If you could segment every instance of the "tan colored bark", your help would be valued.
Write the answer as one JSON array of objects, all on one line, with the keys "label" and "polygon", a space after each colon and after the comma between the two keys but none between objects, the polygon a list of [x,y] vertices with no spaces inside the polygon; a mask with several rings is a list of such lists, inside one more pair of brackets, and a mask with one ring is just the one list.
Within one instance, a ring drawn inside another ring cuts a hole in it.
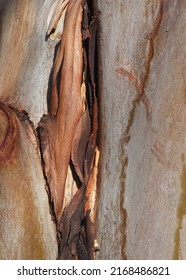
[{"label": "tan colored bark", "polygon": [[[61,45],[58,51],[54,68],[51,114],[47,122],[48,136],[41,136],[44,138],[48,138],[48,145],[47,150],[45,149],[44,154],[45,168],[51,189],[52,200],[54,201],[54,208],[58,221],[60,220],[63,209],[63,203],[66,179],[71,152],[73,139],[76,128],[84,110],[85,97],[81,95],[82,73],[83,67],[82,44],[81,26],[82,18],[82,12],[81,1],[70,1],[67,10],[65,20],[64,29],[62,37]],[[58,94],[57,89],[57,76],[61,66],[60,88]]]},{"label": "tan colored bark", "polygon": [[5,105],[0,104],[0,133],[1,137],[0,144],[0,204],[1,208],[0,213],[0,259],[56,259],[57,255],[57,250],[56,231],[55,226],[51,219],[47,195],[45,189],[45,182],[40,162],[40,158],[38,144],[33,129],[28,120],[24,115],[20,115],[21,121],[12,110]]}]

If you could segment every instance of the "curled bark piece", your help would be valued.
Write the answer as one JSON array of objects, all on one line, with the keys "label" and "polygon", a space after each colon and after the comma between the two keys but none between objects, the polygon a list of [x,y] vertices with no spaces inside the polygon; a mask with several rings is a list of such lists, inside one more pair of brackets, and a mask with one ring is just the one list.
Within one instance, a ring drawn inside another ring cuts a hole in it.
[{"label": "curled bark piece", "polygon": [[[41,146],[47,180],[48,181],[50,197],[53,203],[59,238],[59,259],[87,259],[90,254],[93,259],[94,227],[92,221],[93,215],[89,223],[88,217],[89,207],[94,207],[95,202],[95,198],[93,193],[96,187],[97,166],[99,156],[97,150],[95,154],[97,142],[98,118],[98,108],[94,73],[95,43],[97,25],[94,19],[90,29],[90,22],[88,22],[92,37],[88,39],[89,43],[83,46],[82,29],[82,0],[70,0],[67,6],[61,43],[58,49],[54,65],[52,84],[52,94],[49,115],[40,122],[40,132]],[[85,204],[87,200],[86,194],[86,185],[89,182],[87,193],[91,195],[85,211]],[[90,89],[88,94],[86,88],[89,83]],[[69,175],[75,175],[70,182]],[[91,215],[95,214],[95,208],[93,208]],[[88,242],[86,239],[86,230],[88,234]],[[78,185],[79,189],[75,190]],[[77,185],[73,183],[76,181]]]},{"label": "curled bark piece", "polygon": [[11,110],[6,105],[0,104],[0,135],[1,133],[0,140],[0,165],[4,165],[10,161],[15,147],[15,142],[18,134],[17,125],[16,119]]},{"label": "curled bark piece", "polygon": [[[44,144],[40,146],[44,146],[43,155],[45,166],[45,171],[50,187],[51,197],[54,204],[54,208],[58,222],[62,216],[65,185],[70,158],[73,140],[76,128],[83,113],[85,104],[84,98],[81,94],[81,90],[83,67],[82,35],[81,32],[82,12],[82,8],[81,6],[82,0],[70,0],[67,8],[61,44],[57,54],[54,69],[52,95],[52,105],[53,103],[52,113],[43,124],[39,124],[45,129],[42,137]],[[57,87],[57,77],[60,73],[59,87]]]},{"label": "curled bark piece", "polygon": [[51,40],[56,42],[57,44],[61,39],[62,35],[64,26],[64,21],[67,8],[66,6],[60,18],[56,28],[54,32],[55,33],[51,33],[50,38]]},{"label": "curled bark piece", "polygon": [[83,170],[85,155],[85,153],[88,141],[90,136],[91,130],[91,122],[89,114],[88,109],[86,109],[82,116],[76,129],[73,141],[72,147],[72,151],[71,155],[72,161],[74,165],[75,170],[81,182],[83,183]]},{"label": "curled bark piece", "polygon": [[69,2],[69,0],[61,0],[57,5],[53,15],[52,16],[52,17],[49,24],[47,31],[47,35],[48,35],[53,31],[51,30],[55,30],[58,24],[60,18],[64,10],[68,4]]},{"label": "curled bark piece", "polygon": [[76,259],[78,258],[77,247],[81,226],[81,221],[83,218],[83,214],[84,205],[86,201],[86,197],[84,195],[84,187],[81,187],[76,193],[73,198],[69,205],[65,207],[63,215],[59,226],[59,230],[62,234],[62,240],[60,244],[59,253],[59,259]]}]

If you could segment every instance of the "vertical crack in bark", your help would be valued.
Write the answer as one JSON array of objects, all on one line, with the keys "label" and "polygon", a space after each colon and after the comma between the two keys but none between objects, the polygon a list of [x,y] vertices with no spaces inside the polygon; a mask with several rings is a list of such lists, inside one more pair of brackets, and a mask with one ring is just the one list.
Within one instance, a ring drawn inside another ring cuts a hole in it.
[{"label": "vertical crack in bark", "polygon": [[120,160],[121,164],[120,185],[121,183],[120,192],[120,200],[121,222],[121,245],[122,243],[121,250],[121,254],[123,259],[127,259],[126,248],[126,242],[127,236],[126,232],[127,224],[127,212],[124,206],[124,201],[126,174],[126,170],[128,163],[128,156],[126,150],[126,146],[130,139],[130,130],[134,121],[135,116],[138,103],[142,100],[147,111],[148,116],[152,111],[149,99],[148,98],[145,93],[145,88],[149,78],[150,73],[150,69],[154,55],[154,43],[162,20],[163,14],[163,1],[161,0],[159,6],[153,29],[149,35],[148,41],[149,43],[149,48],[146,61],[146,65],[144,77],[142,81],[139,81],[134,71],[129,71],[123,68],[116,68],[116,72],[122,75],[127,77],[135,87],[139,94],[132,102],[132,108],[129,113],[128,124],[121,138],[120,143]]},{"label": "vertical crack in bark", "polygon": [[121,164],[120,183],[120,204],[121,222],[120,226],[121,238],[121,256],[123,260],[125,260],[127,259],[126,248],[126,237],[127,219],[127,212],[124,206],[125,190],[126,173],[126,169],[128,164],[128,158],[125,151],[126,138],[125,133],[124,134],[121,138],[120,143],[120,160]]},{"label": "vertical crack in bark", "polygon": [[122,259],[127,259],[126,248],[127,232],[126,234],[127,226],[127,212],[124,206],[125,193],[126,183],[125,185],[126,179],[126,171],[128,164],[128,156],[126,150],[126,146],[127,144],[130,140],[130,130],[133,123],[138,103],[139,99],[139,97],[137,97],[137,98],[133,100],[132,108],[129,113],[129,117],[128,124],[126,128],[121,137],[120,144],[120,151],[119,149],[120,157],[121,168],[120,179],[120,202],[121,222],[121,227],[120,225],[121,233],[121,253]]},{"label": "vertical crack in bark", "polygon": [[[64,23],[64,27],[61,38],[61,42],[55,58],[52,80],[51,100],[48,115],[43,117],[39,123],[38,132],[46,180],[57,226],[59,249],[58,259],[93,259],[95,255],[95,230],[94,226],[95,212],[95,207],[99,153],[97,146],[98,116],[97,91],[95,71],[96,64],[95,59],[95,49],[98,23],[98,19],[94,11],[90,10],[91,5],[89,1],[75,0],[61,1],[57,7],[51,20],[47,34],[48,35],[57,28],[58,21],[62,15],[63,10],[66,6]],[[74,180],[76,180],[78,188],[74,196],[72,196],[69,204],[64,205],[66,183],[69,166],[76,172]]]}]

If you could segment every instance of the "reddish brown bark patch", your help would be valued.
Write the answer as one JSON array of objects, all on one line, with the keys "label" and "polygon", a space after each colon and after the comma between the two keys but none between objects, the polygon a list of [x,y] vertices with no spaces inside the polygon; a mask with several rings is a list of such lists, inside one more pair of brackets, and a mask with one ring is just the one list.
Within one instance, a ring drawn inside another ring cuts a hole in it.
[{"label": "reddish brown bark patch", "polygon": [[12,157],[13,152],[15,147],[15,144],[18,133],[16,117],[15,116],[8,107],[2,104],[0,104],[0,124],[1,122],[0,129],[0,165],[4,165],[10,161]]}]

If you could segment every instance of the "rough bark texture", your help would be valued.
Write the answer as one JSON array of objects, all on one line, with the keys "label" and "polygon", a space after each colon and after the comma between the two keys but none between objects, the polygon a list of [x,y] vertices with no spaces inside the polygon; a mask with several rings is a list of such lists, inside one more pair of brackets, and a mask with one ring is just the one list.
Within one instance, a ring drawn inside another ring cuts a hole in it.
[{"label": "rough bark texture", "polygon": [[[52,97],[51,97],[53,108],[51,108],[51,113],[47,122],[47,129],[48,135],[43,135],[44,141],[48,138],[49,146],[48,148],[43,145],[43,153],[44,157],[46,174],[49,180],[52,198],[54,202],[54,209],[58,220],[60,220],[64,206],[63,202],[64,196],[66,179],[70,160],[73,139],[75,130],[82,115],[85,105],[85,97],[81,92],[83,61],[82,38],[81,31],[82,13],[81,0],[78,0],[75,4],[70,1],[67,9],[64,26],[64,31],[62,37],[61,44],[58,50],[55,60],[52,87]],[[57,92],[58,81],[56,77],[60,74],[60,81],[59,92]],[[45,149],[47,149],[47,156],[46,154]]]},{"label": "rough bark texture", "polygon": [[[104,259],[186,259],[186,224],[185,213],[186,194],[185,123],[186,119],[185,104],[186,100],[184,79],[186,50],[185,1],[167,0],[121,0],[109,1],[97,1],[97,5],[100,10],[100,36],[98,50],[100,70],[99,84],[100,92],[99,102],[100,112],[99,118],[100,124],[99,135],[101,148],[99,174],[99,206],[97,226],[100,251],[97,258]],[[36,134],[33,132],[43,114],[47,113],[48,84],[53,63],[55,42],[45,39],[47,28],[47,19],[54,1],[34,0],[0,1],[0,102],[11,106],[0,105],[0,258],[9,259],[53,259],[57,257],[56,230],[50,214],[48,199],[45,189],[46,182],[41,165],[41,160]],[[77,249],[81,254],[81,258],[93,257],[94,228],[91,221],[93,212],[88,211],[95,196],[86,201],[84,194],[84,186],[77,192],[77,187],[72,177],[72,171],[68,165],[66,185],[70,188],[65,194],[65,210],[60,228],[63,235],[60,258],[77,258]],[[83,163],[80,153],[77,148],[78,137],[73,140],[71,159],[81,182],[82,180],[82,170],[76,163]],[[90,185],[96,188],[97,163],[95,157],[95,163],[89,178],[87,193]],[[84,245],[86,229],[93,233],[89,240],[89,252]],[[79,222],[84,215],[84,204],[86,209],[85,225],[81,226]],[[88,144],[95,149],[95,132]],[[93,73],[90,69],[90,83],[94,92]],[[26,111],[29,115],[32,125],[25,113],[21,113],[11,107]],[[88,33],[84,22],[84,41]],[[82,142],[83,149],[86,141],[88,137],[86,134]],[[97,130],[97,125],[92,125],[93,132]],[[87,158],[92,159],[93,155],[86,153]],[[80,230],[80,237],[77,244],[77,234]],[[59,104],[54,102],[54,112]],[[78,131],[83,131],[80,121]],[[96,27],[92,23],[92,34]],[[89,99],[90,106],[96,108]],[[73,229],[69,234],[69,228]],[[90,65],[92,60],[89,56]]]},{"label": "rough bark texture", "polygon": [[[97,1],[101,12],[100,45],[101,81],[101,145],[100,194],[98,224],[100,244],[101,248],[98,258],[103,259],[186,259],[185,236],[186,232],[185,207],[186,198],[185,163],[185,136],[186,132],[185,89],[184,75],[185,71],[186,41],[185,13],[186,5],[184,1],[167,0],[163,1],[157,0],[148,1],[142,0],[122,1]],[[139,84],[143,90],[139,90]]]},{"label": "rough bark texture", "polygon": [[[83,0],[29,1],[16,0],[13,4],[9,1],[5,2],[0,6],[2,27],[1,32],[0,61],[2,74],[0,80],[0,117],[2,121],[0,128],[0,179],[2,195],[0,199],[2,221],[1,226],[1,258],[48,259],[52,258],[65,259],[93,259],[95,253],[94,246],[95,232],[93,222],[95,214],[95,203],[99,152],[97,146],[98,112],[96,88],[94,71],[95,49],[95,41],[97,26],[97,20],[90,4]],[[11,243],[13,228],[13,220],[17,232],[16,245]],[[14,216],[12,212],[12,204],[15,208]],[[7,192],[3,191],[8,183]],[[50,44],[53,39],[55,44]],[[57,255],[57,244],[59,250]]]}]

